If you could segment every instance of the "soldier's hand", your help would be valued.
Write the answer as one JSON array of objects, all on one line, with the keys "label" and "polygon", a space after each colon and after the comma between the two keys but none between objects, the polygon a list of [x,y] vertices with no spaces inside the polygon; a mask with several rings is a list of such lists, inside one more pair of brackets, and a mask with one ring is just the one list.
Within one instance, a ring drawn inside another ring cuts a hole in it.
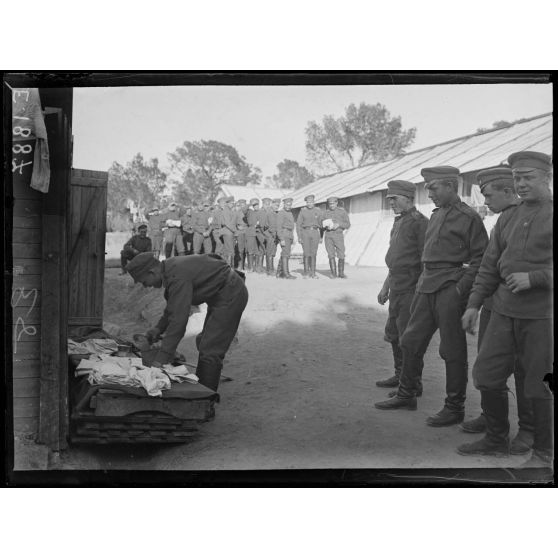
[{"label": "soldier's hand", "polygon": [[387,301],[389,297],[389,290],[387,289],[382,288],[380,292],[377,297],[379,304],[384,305]]},{"label": "soldier's hand", "polygon": [[152,344],[156,342],[160,339],[161,333],[159,329],[157,328],[152,328],[147,331],[145,335],[149,343]]},{"label": "soldier's hand", "polygon": [[476,331],[475,332],[475,327],[477,322],[479,310],[475,308],[468,308],[463,315],[461,320],[462,322],[462,328],[468,333],[475,335]]},{"label": "soldier's hand", "polygon": [[512,291],[512,293],[516,293],[521,291],[530,289],[531,287],[529,276],[528,272],[515,272],[508,275],[505,279],[507,285]]}]

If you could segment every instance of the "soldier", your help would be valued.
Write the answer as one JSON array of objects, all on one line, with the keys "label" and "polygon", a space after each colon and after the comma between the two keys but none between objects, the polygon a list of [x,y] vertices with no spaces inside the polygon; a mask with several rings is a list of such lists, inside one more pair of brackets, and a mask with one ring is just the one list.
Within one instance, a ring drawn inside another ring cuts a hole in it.
[{"label": "soldier", "polygon": [[323,213],[319,208],[315,206],[315,195],[307,195],[304,199],[306,203],[306,207],[302,207],[299,213],[296,224],[298,238],[302,245],[303,251],[303,278],[311,277],[312,278],[317,278],[315,271],[318,246],[321,242]]},{"label": "soldier", "polygon": [[246,245],[248,264],[248,271],[254,271],[258,273],[264,272],[263,271],[262,263],[259,256],[263,253],[260,238],[261,234],[260,221],[263,217],[260,212],[259,205],[259,201],[256,197],[250,200],[250,206],[246,214],[246,220],[248,225],[246,229]]},{"label": "soldier", "polygon": [[276,253],[279,240],[277,236],[277,229],[278,213],[280,205],[280,199],[276,198],[271,201],[271,206],[269,211],[266,216],[264,227],[265,242],[266,254],[265,253],[266,261],[266,272],[268,276],[273,276],[275,272],[274,265],[274,260]]},{"label": "soldier", "polygon": [[229,265],[234,269],[234,236],[236,232],[237,220],[237,215],[234,208],[235,204],[234,197],[230,196],[230,197],[225,198],[225,206],[221,213],[221,236],[223,244],[223,252],[222,256]]},{"label": "soldier", "polygon": [[181,218],[178,206],[175,202],[171,202],[168,207],[168,210],[162,215],[163,225],[163,240],[165,259],[177,255],[184,255],[185,251],[182,237],[181,226]]},{"label": "soldier", "polygon": [[[394,362],[394,375],[387,379],[377,381],[376,386],[389,388],[398,387],[403,359],[400,341],[411,315],[411,305],[422,268],[421,260],[428,219],[414,207],[414,199],[416,188],[414,183],[402,180],[388,181],[387,198],[396,217],[390,235],[390,243],[385,259],[389,272],[377,298],[382,306],[389,300],[389,310],[384,339],[391,344]],[[422,375],[423,363],[421,358],[418,365]]]},{"label": "soldier", "polygon": [[[501,166],[478,172],[477,179],[487,207],[494,213],[502,214],[519,203],[514,187],[512,170],[508,167]],[[534,435],[534,421],[531,403],[524,395],[524,373],[517,355],[514,362],[514,375],[516,390],[519,429],[517,434],[510,444],[510,453],[516,455],[528,453],[533,445]],[[492,306],[491,298],[484,299],[479,319],[478,342],[477,346],[479,352],[484,338],[484,334],[490,318]],[[486,429],[486,418],[482,413],[477,418],[464,422],[460,426],[463,431],[469,433],[483,433]]]},{"label": "soldier", "polygon": [[402,408],[417,410],[416,396],[420,389],[422,359],[433,335],[439,328],[440,336],[439,354],[445,362],[446,372],[446,397],[444,407],[435,415],[428,418],[426,422],[429,426],[442,427],[463,422],[467,380],[467,347],[465,334],[460,327],[462,315],[467,298],[488,242],[488,237],[480,216],[458,197],[459,171],[456,167],[443,166],[422,169],[420,174],[424,177],[429,197],[436,206],[426,229],[422,260],[424,267],[417,284],[416,293],[411,306],[411,316],[400,341],[403,355],[403,361],[397,394],[388,400],[374,404],[378,409],[393,409]]},{"label": "soldier", "polygon": [[158,367],[172,361],[178,345],[184,336],[189,317],[191,306],[207,303],[208,308],[203,328],[196,340],[199,355],[196,373],[201,384],[217,392],[224,358],[237,331],[241,317],[248,300],[248,293],[241,273],[233,271],[223,259],[213,254],[183,256],[160,262],[153,258],[152,253],[144,253],[133,259],[127,266],[127,270],[134,279],[145,287],[165,288],[164,294],[167,304],[162,316],[155,327],[145,333],[150,343],[157,342],[163,335],[160,349],[155,355],[152,367]]},{"label": "soldier", "polygon": [[290,279],[295,279],[297,278],[289,273],[289,260],[294,239],[295,220],[291,210],[293,198],[285,198],[283,201],[283,209],[278,212],[277,221],[277,234],[281,247],[281,261],[277,268],[277,272],[276,277]]},{"label": "soldier", "polygon": [[213,214],[212,229],[212,236],[215,246],[214,253],[222,256],[224,252],[223,243],[222,236],[221,238],[223,223],[222,218],[225,205],[227,197],[223,196],[217,200],[217,206]]},{"label": "soldier", "polygon": [[513,369],[516,354],[525,373],[524,387],[525,397],[531,401],[534,420],[533,456],[524,466],[551,467],[553,460],[553,395],[547,384],[548,378],[552,378],[553,354],[552,321],[553,314],[552,301],[553,278],[552,229],[553,208],[550,184],[552,164],[550,156],[539,152],[526,151],[514,153],[508,158],[520,203],[502,214],[495,225],[487,251],[484,257],[462,320],[463,328],[473,334],[480,307],[486,298],[492,296],[491,314],[480,350],[473,368],[474,385],[481,391],[481,404],[486,423],[486,436],[479,441],[459,446],[457,452],[463,455],[507,455],[509,451],[508,436],[509,432],[507,380]]},{"label": "soldier", "polygon": [[158,207],[154,207],[151,212],[149,212],[147,216],[148,222],[148,229],[149,235],[152,241],[152,246],[155,253],[155,257],[158,259],[161,252],[162,246],[163,237],[162,226],[162,218]]},{"label": "soldier", "polygon": [[147,224],[140,224],[138,227],[138,234],[132,236],[130,240],[123,246],[123,250],[121,252],[121,271],[120,275],[124,275],[127,273],[125,268],[128,262],[132,260],[138,254],[146,252],[151,252],[152,248],[152,240],[147,235]]},{"label": "soldier", "polygon": [[246,219],[247,205],[245,199],[239,199],[236,203],[236,209],[235,207],[236,217],[236,255],[237,267],[243,270],[245,269],[246,247],[246,233],[247,223]]},{"label": "soldier", "polygon": [[181,218],[182,229],[183,233],[183,242],[185,249],[186,256],[193,253],[193,227],[192,208],[190,204],[185,206],[185,211]]},{"label": "soldier", "polygon": [[193,248],[194,254],[199,254],[203,252],[207,254],[211,253],[212,245],[210,236],[211,232],[211,225],[209,221],[209,203],[199,200],[197,204],[197,211],[193,212],[192,218],[193,238]]},{"label": "soldier", "polygon": [[[330,197],[327,199],[328,207],[324,214],[324,221],[329,225],[325,227],[324,238],[325,245],[328,256],[331,274],[331,278],[346,278],[344,271],[345,253],[344,236],[344,232],[350,228],[350,221],[347,212],[342,208],[338,206],[338,197]],[[338,258],[338,269],[337,267],[336,258]]]}]

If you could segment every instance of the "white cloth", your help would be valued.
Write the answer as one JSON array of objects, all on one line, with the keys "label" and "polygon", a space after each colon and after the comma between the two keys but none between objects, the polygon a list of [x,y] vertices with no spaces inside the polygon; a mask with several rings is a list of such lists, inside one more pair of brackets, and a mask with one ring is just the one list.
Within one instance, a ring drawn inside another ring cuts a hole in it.
[{"label": "white cloth", "polygon": [[196,374],[190,373],[186,365],[181,365],[175,367],[171,365],[163,365],[163,371],[168,375],[171,380],[176,382],[181,383],[185,381],[191,383],[198,383],[199,379]]},{"label": "white cloth", "polygon": [[79,343],[69,339],[68,342],[68,354],[110,354],[116,352],[118,349],[118,344],[113,339],[89,339]]}]

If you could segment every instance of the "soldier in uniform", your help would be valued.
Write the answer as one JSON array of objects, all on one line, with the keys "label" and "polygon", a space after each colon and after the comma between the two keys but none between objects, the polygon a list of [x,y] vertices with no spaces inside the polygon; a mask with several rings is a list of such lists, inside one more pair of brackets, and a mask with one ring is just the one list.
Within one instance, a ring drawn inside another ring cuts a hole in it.
[{"label": "soldier in uniform", "polygon": [[[416,285],[422,270],[421,260],[428,219],[414,207],[414,197],[417,189],[414,183],[402,180],[388,181],[387,198],[396,217],[390,235],[390,243],[385,259],[389,272],[377,298],[382,306],[389,300],[389,310],[384,339],[391,344],[394,362],[394,375],[387,379],[376,381],[377,386],[387,388],[398,387],[403,359],[400,341],[411,315],[411,304],[415,293]],[[422,374],[423,363],[421,359],[418,365]]]},{"label": "soldier in uniform", "polygon": [[199,200],[197,204],[197,209],[192,216],[193,240],[193,248],[194,254],[199,254],[203,252],[207,254],[211,253],[212,245],[210,236],[211,232],[211,225],[209,221],[209,203]]},{"label": "soldier in uniform", "polygon": [[465,330],[473,334],[480,307],[486,298],[492,296],[491,316],[473,370],[474,384],[481,393],[481,404],[486,423],[486,436],[479,441],[459,446],[457,451],[463,455],[507,455],[509,451],[509,431],[507,379],[514,369],[514,360],[517,355],[525,374],[524,387],[525,397],[531,401],[534,420],[533,456],[525,465],[529,467],[551,467],[553,460],[553,395],[547,384],[553,369],[552,304],[553,277],[552,230],[553,206],[550,186],[552,165],[550,156],[539,152],[526,151],[514,153],[508,158],[520,203],[502,214],[495,225],[490,242],[474,285],[462,321]]},{"label": "soldier in uniform", "polygon": [[158,259],[162,249],[163,234],[162,229],[162,218],[158,207],[154,207],[151,212],[149,212],[147,216],[148,222],[149,235],[152,241],[152,246],[155,253],[155,257]]},{"label": "soldier in uniform", "polygon": [[436,206],[426,229],[422,260],[424,268],[419,278],[411,309],[411,316],[400,341],[403,355],[403,363],[397,393],[394,397],[374,405],[380,409],[394,409],[403,408],[416,410],[417,404],[416,396],[420,390],[422,360],[432,336],[439,328],[440,336],[439,352],[446,366],[446,397],[444,407],[426,421],[429,426],[441,427],[463,422],[468,370],[465,332],[459,327],[467,298],[488,242],[488,237],[481,218],[477,212],[462,201],[458,195],[459,171],[456,167],[445,166],[422,169],[421,174],[424,178],[429,197]]},{"label": "soldier in uniform", "polygon": [[157,367],[172,361],[178,345],[184,336],[190,313],[191,306],[206,303],[208,307],[203,329],[196,339],[199,355],[196,373],[201,384],[215,391],[218,389],[224,358],[236,334],[248,297],[243,274],[232,270],[222,258],[213,254],[183,256],[160,262],[155,259],[152,253],[144,253],[134,258],[127,266],[127,270],[134,279],[145,287],[165,288],[164,296],[167,302],[166,307],[157,325],[146,333],[149,342],[154,343],[162,337],[161,347],[155,355],[152,366]]},{"label": "soldier in uniform", "polygon": [[168,210],[162,215],[163,225],[163,240],[165,259],[177,255],[185,255],[185,250],[182,237],[181,225],[181,216],[178,206],[174,201],[169,204]]},{"label": "soldier in uniform", "polygon": [[274,264],[274,260],[276,253],[279,240],[277,236],[277,229],[278,213],[281,201],[280,199],[276,198],[271,201],[271,207],[267,214],[264,226],[266,257],[266,271],[267,275],[272,276],[275,274]]},{"label": "soldier in uniform", "polygon": [[283,208],[278,212],[277,221],[277,234],[281,247],[281,261],[277,268],[277,272],[276,277],[280,278],[295,279],[297,278],[289,273],[289,259],[291,254],[291,250],[294,239],[295,220],[291,210],[293,198],[285,198],[283,201]]},{"label": "soldier in uniform", "polygon": [[222,211],[221,216],[221,236],[223,244],[223,257],[232,268],[234,268],[234,236],[237,230],[237,214],[234,208],[235,204],[234,197],[230,196],[230,197],[225,198],[225,206]]},{"label": "soldier in uniform", "polygon": [[321,209],[315,206],[315,195],[308,195],[304,198],[306,203],[306,207],[301,208],[297,220],[297,232],[298,238],[302,245],[303,251],[303,267],[304,265],[303,277],[317,278],[316,271],[316,261],[318,246],[321,242],[323,213]]},{"label": "soldier in uniform", "polygon": [[185,211],[181,218],[183,237],[183,242],[185,249],[186,256],[193,253],[193,227],[192,208],[190,204],[185,206]]},{"label": "soldier in uniform", "polygon": [[246,217],[247,205],[245,199],[238,199],[235,205],[236,221],[236,231],[235,235],[236,239],[235,248],[235,254],[236,268],[245,269],[246,249],[246,230],[247,226]]},{"label": "soldier in uniform", "polygon": [[246,214],[246,220],[248,225],[246,231],[247,254],[248,264],[248,270],[254,271],[258,273],[263,273],[263,268],[262,264],[263,258],[263,234],[260,223],[264,216],[259,208],[259,201],[256,197],[250,200],[250,207]]},{"label": "soldier in uniform", "polygon": [[[328,207],[324,214],[324,221],[329,225],[324,227],[324,240],[325,246],[328,256],[331,274],[331,278],[346,278],[344,271],[345,253],[344,232],[350,228],[350,221],[347,212],[342,208],[338,206],[338,197],[330,197],[327,199]],[[338,268],[336,258],[338,258]]]},{"label": "soldier in uniform", "polygon": [[140,224],[138,227],[138,234],[132,236],[132,238],[123,246],[123,250],[121,252],[121,271],[120,275],[126,275],[126,270],[125,268],[128,262],[132,260],[138,254],[146,252],[151,252],[152,248],[152,240],[147,235],[147,224]]},{"label": "soldier in uniform", "polygon": [[212,229],[212,236],[214,243],[215,247],[214,252],[218,255],[222,256],[224,252],[222,234],[223,221],[222,219],[226,201],[227,198],[223,196],[217,200],[217,206],[213,214]]},{"label": "soldier in uniform", "polygon": [[[494,214],[503,214],[508,210],[516,206],[519,201],[514,188],[512,171],[507,165],[488,169],[478,173],[477,178],[482,193],[485,199],[485,204]],[[525,396],[524,389],[524,372],[517,356],[514,362],[514,375],[518,413],[519,431],[510,444],[510,453],[515,455],[528,453],[531,449],[534,439],[534,421],[531,403]],[[490,319],[493,300],[489,297],[483,301],[479,317],[478,340],[477,346],[479,352],[483,341],[486,328]],[[483,433],[486,429],[486,418],[482,413],[477,418],[462,423],[460,426],[463,431],[469,433]]]}]

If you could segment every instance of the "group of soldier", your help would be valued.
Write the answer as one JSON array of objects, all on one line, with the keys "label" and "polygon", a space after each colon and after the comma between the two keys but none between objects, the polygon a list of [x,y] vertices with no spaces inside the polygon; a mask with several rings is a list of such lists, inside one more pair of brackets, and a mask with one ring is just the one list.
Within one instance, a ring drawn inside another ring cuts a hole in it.
[{"label": "group of soldier", "polygon": [[[389,181],[387,196],[396,215],[386,256],[389,273],[378,295],[378,303],[390,303],[384,338],[392,345],[395,374],[377,382],[378,387],[394,388],[388,399],[374,404],[379,409],[416,410],[418,397],[422,395],[423,358],[434,333],[439,329],[440,339],[439,353],[445,364],[446,396],[442,410],[426,419],[429,426],[438,427],[460,424],[463,432],[485,434],[483,438],[457,447],[458,454],[469,456],[502,456],[532,453],[526,467],[550,467],[553,459],[552,330],[552,233],[551,156],[538,152],[525,151],[510,154],[508,164],[480,171],[477,179],[489,210],[500,214],[489,239],[480,215],[458,197],[460,170],[450,166],[423,168],[421,172],[429,197],[436,206],[429,220],[414,207],[415,183],[399,180]],[[478,354],[472,372],[475,387],[480,390],[482,414],[474,419],[463,423],[468,373],[466,333],[474,333],[479,313]],[[514,439],[509,441],[508,395],[507,378],[513,374],[515,379],[519,429]]]},{"label": "group of soldier", "polygon": [[[348,213],[338,205],[338,198],[332,197],[327,199],[328,208],[323,210],[315,206],[315,197],[310,195],[305,197],[306,207],[302,207],[296,221],[292,212],[292,198],[265,198],[261,200],[254,198],[248,202],[242,198],[235,202],[233,197],[219,197],[216,206],[202,200],[181,210],[175,202],[171,202],[166,211],[160,212],[159,208],[154,208],[148,215],[149,225],[142,224],[138,228],[138,233],[127,242],[121,254],[122,269],[124,274],[126,265],[136,254],[153,250],[158,258],[160,253],[166,258],[182,255],[215,253],[220,256],[234,269],[265,274],[279,278],[296,279],[289,271],[289,260],[295,240],[295,229],[303,250],[303,278],[316,278],[316,259],[318,246],[324,239],[330,263],[331,278],[345,278],[344,269],[344,233],[350,226]],[[274,261],[279,247],[280,257],[276,270]],[[149,227],[149,237],[145,236]]]}]

